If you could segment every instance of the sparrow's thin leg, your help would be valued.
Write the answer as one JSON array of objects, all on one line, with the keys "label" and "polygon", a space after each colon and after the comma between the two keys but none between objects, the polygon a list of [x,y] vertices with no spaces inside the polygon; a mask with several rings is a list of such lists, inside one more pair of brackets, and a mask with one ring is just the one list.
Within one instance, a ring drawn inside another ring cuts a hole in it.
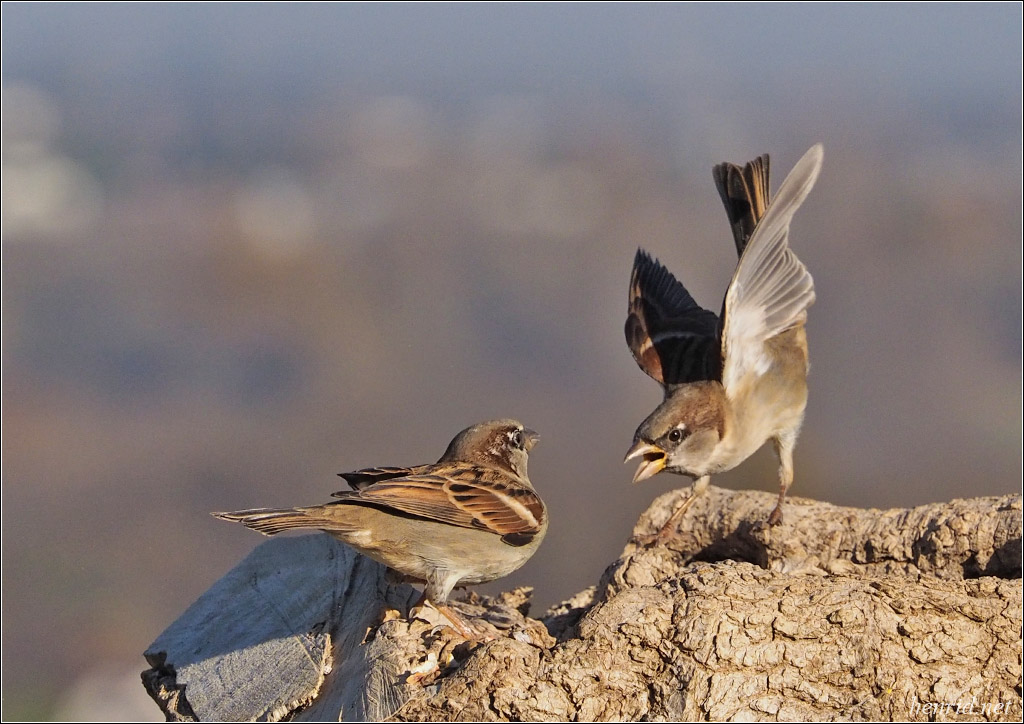
[{"label": "sparrow's thin leg", "polygon": [[672,514],[657,533],[652,538],[648,539],[647,543],[662,543],[674,535],[678,521],[692,505],[694,501],[698,498],[707,490],[711,476],[705,475],[695,481],[692,485],[688,496]]},{"label": "sparrow's thin leg", "polygon": [[481,638],[481,634],[474,632],[464,620],[450,607],[446,605],[436,605],[435,608],[451,622],[458,633],[468,640],[476,640]]},{"label": "sparrow's thin leg", "polygon": [[793,480],[793,450],[795,446],[797,437],[797,431],[787,431],[773,438],[774,447],[779,460],[779,470],[780,490],[777,504],[768,518],[768,523],[773,526],[778,525],[782,522],[782,506],[787,492]]}]

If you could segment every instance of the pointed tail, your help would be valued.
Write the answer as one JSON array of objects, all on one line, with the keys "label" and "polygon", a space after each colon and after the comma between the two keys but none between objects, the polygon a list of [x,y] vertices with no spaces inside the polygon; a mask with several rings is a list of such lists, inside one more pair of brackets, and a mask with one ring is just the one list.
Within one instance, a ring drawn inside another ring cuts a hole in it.
[{"label": "pointed tail", "polygon": [[270,509],[263,508],[236,511],[232,512],[216,512],[210,513],[215,517],[228,521],[239,522],[248,527],[267,536],[271,536],[287,530],[307,528],[325,529],[337,526],[337,522],[319,514],[316,509],[291,508],[279,509]]}]

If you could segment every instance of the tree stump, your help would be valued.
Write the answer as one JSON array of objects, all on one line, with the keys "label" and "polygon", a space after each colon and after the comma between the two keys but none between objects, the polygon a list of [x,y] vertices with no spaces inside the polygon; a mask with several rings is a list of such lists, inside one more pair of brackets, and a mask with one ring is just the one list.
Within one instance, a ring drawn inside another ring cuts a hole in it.
[{"label": "tree stump", "polygon": [[456,604],[482,631],[481,641],[465,642],[429,609],[407,618],[416,590],[390,578],[386,569],[323,534],[267,541],[203,595],[147,649],[143,683],[170,720],[639,720],[818,719],[1019,720],[1022,709],[1022,501],[1015,495],[888,510],[845,508],[794,497],[786,503],[784,524],[773,528],[762,523],[775,497],[761,492],[732,492],[711,487],[679,522],[680,530],[664,544],[647,547],[636,542],[659,528],[687,493],[684,489],[661,496],[639,520],[632,540],[598,583],[536,620],[528,618],[529,589],[518,589],[493,599],[471,594]]}]

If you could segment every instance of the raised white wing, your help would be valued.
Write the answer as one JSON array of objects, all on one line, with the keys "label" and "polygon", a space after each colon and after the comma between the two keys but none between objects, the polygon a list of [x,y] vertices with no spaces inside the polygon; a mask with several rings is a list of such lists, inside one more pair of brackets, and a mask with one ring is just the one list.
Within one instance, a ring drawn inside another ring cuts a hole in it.
[{"label": "raised white wing", "polygon": [[805,321],[807,309],[815,299],[812,276],[788,246],[789,229],[793,216],[812,188],[820,171],[824,149],[817,143],[800,159],[781,186],[754,230],[739,261],[725,298],[722,343],[722,382],[727,394],[735,393],[741,380],[748,374],[765,374],[771,362],[764,344],[771,338]]}]

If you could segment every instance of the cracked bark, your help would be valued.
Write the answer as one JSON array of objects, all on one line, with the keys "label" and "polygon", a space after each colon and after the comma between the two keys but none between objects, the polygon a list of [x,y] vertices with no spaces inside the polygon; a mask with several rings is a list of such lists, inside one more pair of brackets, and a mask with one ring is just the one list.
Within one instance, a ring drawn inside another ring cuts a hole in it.
[{"label": "cracked bark", "polygon": [[[772,504],[772,494],[710,489],[684,516],[677,535],[662,546],[644,547],[631,541],[597,584],[547,613],[542,623],[528,618],[529,590],[519,589],[492,600],[472,595],[460,606],[493,640],[467,645],[429,612],[412,619],[403,618],[416,594],[410,586],[390,584],[384,569],[322,534],[266,542],[187,610],[145,653],[152,668],[142,675],[146,686],[170,719],[267,719],[532,720],[917,719],[1018,720],[1021,713],[1021,496],[959,500],[910,509],[866,510],[798,499],[788,501],[783,525],[772,528],[761,523]],[[678,491],[660,497],[636,524],[635,537],[655,532],[686,493]]]}]

